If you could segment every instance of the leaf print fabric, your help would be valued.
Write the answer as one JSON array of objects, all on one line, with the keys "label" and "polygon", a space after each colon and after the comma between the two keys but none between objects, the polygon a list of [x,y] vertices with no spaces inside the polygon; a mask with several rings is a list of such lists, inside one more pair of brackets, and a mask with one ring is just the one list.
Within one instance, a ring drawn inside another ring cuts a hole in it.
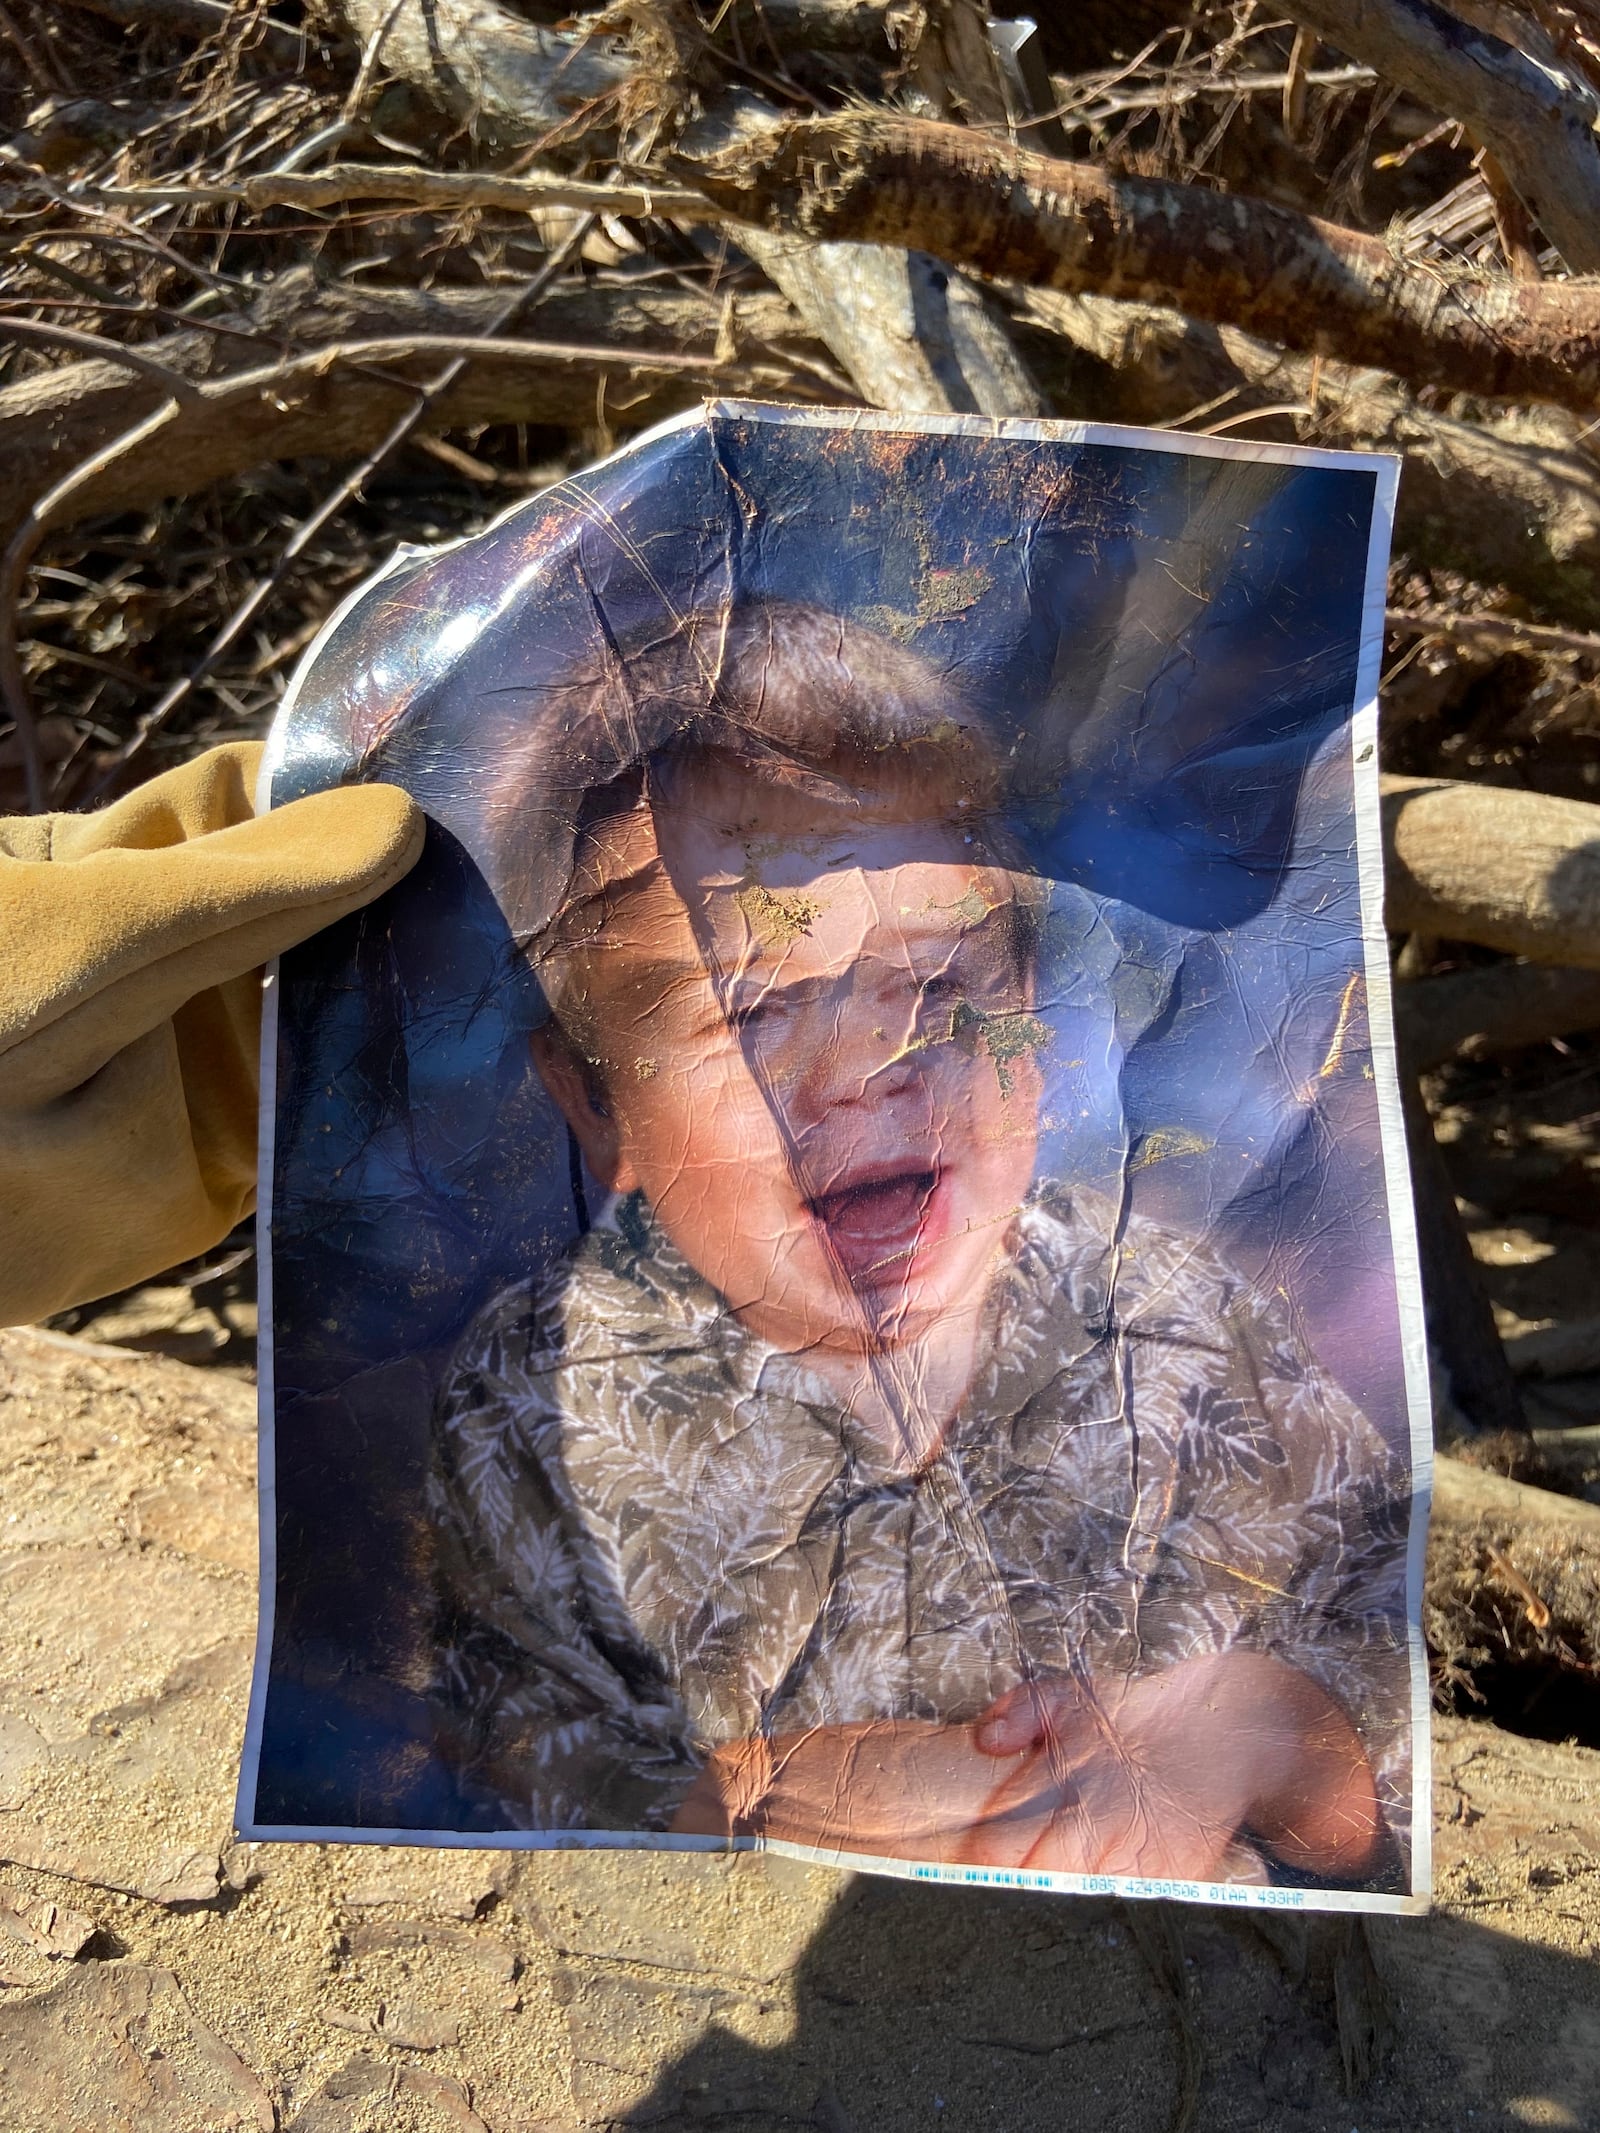
[{"label": "leaf print fabric", "polygon": [[969,1721],[1020,1680],[1056,1675],[1127,1676],[1236,1646],[1276,1655],[1322,1684],[1355,1721],[1373,1762],[1397,1854],[1408,1839],[1410,1788],[1404,1547],[1406,1480],[1369,1423],[1313,1363],[1282,1314],[1208,1250],[1087,1193],[1041,1192],[1021,1215],[1014,1252],[991,1297],[987,1356],[938,1459],[906,1476],[815,1378],[750,1335],[661,1235],[638,1198],[611,1207],[553,1278],[496,1297],[464,1338],[441,1394],[434,1514],[443,1540],[453,1631],[442,1693],[466,1723],[468,1781],[517,1827],[665,1829],[710,1748],[755,1734],[900,1717]]},{"label": "leaf print fabric", "polygon": [[284,956],[266,995],[261,1146],[263,1618],[238,1825],[255,1838],[657,1848],[751,1845],[937,1879],[1325,1908],[1417,1910],[1428,1887],[1426,1690],[1419,1575],[1431,1418],[1381,915],[1375,697],[1396,464],[1368,455],[1079,425],[714,402],[676,418],[443,549],[405,552],[339,608],[290,685],[265,758],[271,804],[363,779],[400,784],[428,818],[423,858],[391,895]]}]

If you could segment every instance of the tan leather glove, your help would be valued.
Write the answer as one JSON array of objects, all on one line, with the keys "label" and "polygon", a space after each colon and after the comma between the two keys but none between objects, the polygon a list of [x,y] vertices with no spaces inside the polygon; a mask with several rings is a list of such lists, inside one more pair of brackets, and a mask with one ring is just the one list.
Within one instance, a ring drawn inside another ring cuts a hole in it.
[{"label": "tan leather glove", "polygon": [[0,1324],[20,1323],[117,1290],[212,1247],[255,1203],[261,964],[392,886],[420,855],[424,822],[409,795],[378,784],[325,791],[256,817],[253,798],[260,744],[231,744],[153,780],[100,813],[0,820]]}]

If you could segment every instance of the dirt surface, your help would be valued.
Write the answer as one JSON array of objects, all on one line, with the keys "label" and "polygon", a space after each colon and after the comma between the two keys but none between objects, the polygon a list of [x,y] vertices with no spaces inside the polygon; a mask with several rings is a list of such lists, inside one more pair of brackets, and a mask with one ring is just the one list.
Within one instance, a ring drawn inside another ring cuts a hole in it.
[{"label": "dirt surface", "polygon": [[1446,1720],[1437,1737],[1439,1906],[1433,1918],[1370,1925],[920,1888],[767,1860],[240,1846],[230,1828],[254,1623],[253,1388],[229,1375],[33,1332],[0,1335],[0,2126],[8,2133],[198,2133],[279,2126],[303,2133],[520,2133],[605,2125],[788,2127],[1166,2133],[1192,2093],[1196,2127],[1326,2133],[1594,2126],[1600,2084],[1600,1755]]}]

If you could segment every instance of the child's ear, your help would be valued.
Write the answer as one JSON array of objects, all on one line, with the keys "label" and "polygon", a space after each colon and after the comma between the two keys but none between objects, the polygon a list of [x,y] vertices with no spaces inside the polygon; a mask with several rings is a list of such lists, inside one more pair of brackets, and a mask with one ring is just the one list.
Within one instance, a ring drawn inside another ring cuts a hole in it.
[{"label": "child's ear", "polygon": [[593,1069],[579,1057],[559,1027],[552,1023],[532,1033],[529,1043],[540,1079],[575,1136],[590,1173],[607,1191],[630,1192],[637,1186],[632,1164],[623,1156],[621,1131],[611,1108],[602,1095]]}]

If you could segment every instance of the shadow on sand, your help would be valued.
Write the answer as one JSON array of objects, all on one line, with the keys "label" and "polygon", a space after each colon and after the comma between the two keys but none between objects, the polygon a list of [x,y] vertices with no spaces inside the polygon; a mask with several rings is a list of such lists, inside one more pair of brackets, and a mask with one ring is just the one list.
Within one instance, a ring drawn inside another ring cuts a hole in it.
[{"label": "shadow on sand", "polygon": [[[579,2111],[588,2124],[766,2133],[797,2125],[827,2132],[1162,2133],[1186,2125],[1212,2133],[1471,2133],[1497,2126],[1592,2127],[1600,2116],[1600,1964],[1453,1916],[1369,1921],[932,1888],[864,1877],[847,1882],[796,1966],[793,2033],[778,2046],[748,2038],[779,1992],[731,1980],[654,1982],[636,1974],[572,1973],[568,1993]],[[1560,1906],[1562,1894],[1545,1889],[1525,1899]]]}]

